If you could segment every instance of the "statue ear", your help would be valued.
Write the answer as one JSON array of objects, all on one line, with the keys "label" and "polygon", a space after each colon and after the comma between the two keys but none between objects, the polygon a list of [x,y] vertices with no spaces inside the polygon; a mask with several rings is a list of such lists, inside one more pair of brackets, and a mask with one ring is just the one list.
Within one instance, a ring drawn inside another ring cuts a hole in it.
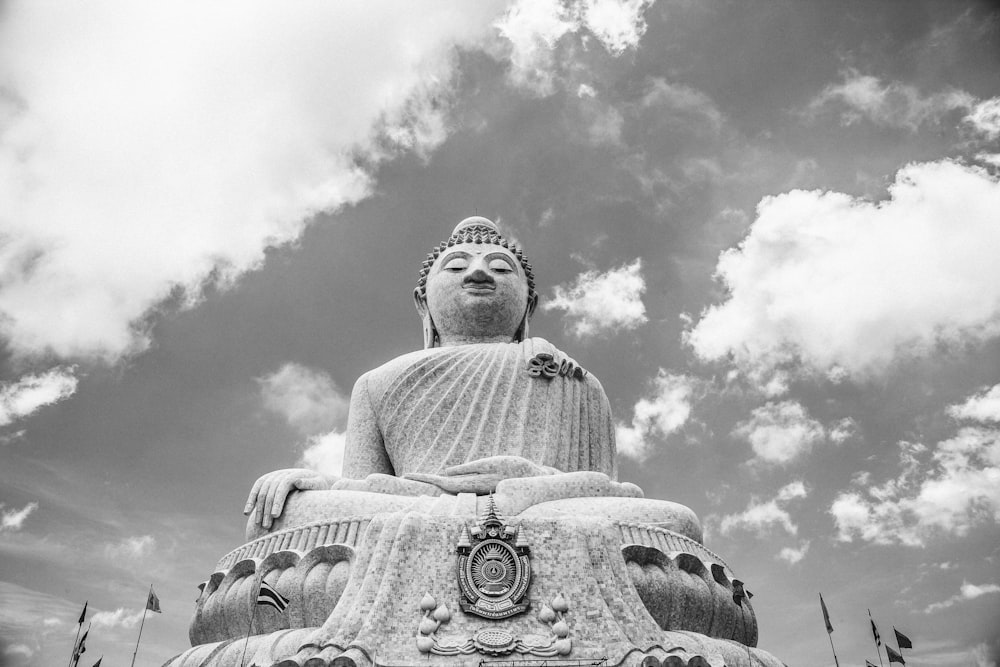
[{"label": "statue ear", "polygon": [[421,293],[420,287],[414,289],[413,295],[416,309],[418,313],[423,318],[428,311],[428,310],[425,296]]},{"label": "statue ear", "polygon": [[538,300],[538,294],[534,293],[529,297],[527,306],[526,317],[529,318],[532,316],[537,306]]},{"label": "statue ear", "polygon": [[440,342],[440,337],[433,322],[427,305],[426,298],[421,292],[418,286],[414,291],[414,300],[416,308],[421,318],[422,322],[424,349],[428,349],[439,346]]}]

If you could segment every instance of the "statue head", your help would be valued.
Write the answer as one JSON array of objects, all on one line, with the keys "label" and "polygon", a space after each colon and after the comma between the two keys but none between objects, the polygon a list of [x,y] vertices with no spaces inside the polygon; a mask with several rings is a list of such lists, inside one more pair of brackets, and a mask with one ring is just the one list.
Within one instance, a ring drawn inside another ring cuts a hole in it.
[{"label": "statue head", "polygon": [[495,223],[483,217],[473,216],[460,222],[448,240],[434,248],[423,263],[414,296],[417,309],[424,323],[424,348],[480,342],[509,342],[522,340],[527,336],[528,320],[534,311],[537,302],[532,269],[520,249],[501,236]]}]

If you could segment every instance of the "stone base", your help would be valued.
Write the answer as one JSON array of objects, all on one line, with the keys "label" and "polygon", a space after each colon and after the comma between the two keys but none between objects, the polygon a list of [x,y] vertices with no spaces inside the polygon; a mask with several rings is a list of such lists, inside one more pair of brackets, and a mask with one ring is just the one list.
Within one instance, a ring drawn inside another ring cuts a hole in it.
[{"label": "stone base", "polygon": [[[462,612],[456,549],[476,520],[474,497],[466,514],[438,515],[420,511],[400,511],[303,526],[258,538],[223,558],[217,571],[203,586],[191,628],[192,648],[167,663],[169,667],[239,667],[252,614],[253,626],[244,664],[266,667],[477,665],[484,661],[547,659],[605,661],[607,665],[690,665],[780,667],[781,661],[756,648],[757,630],[752,608],[725,562],[694,540],[659,527],[596,517],[511,517],[508,522],[519,527],[519,539],[529,546],[531,574],[526,613],[495,621]],[[291,601],[284,613],[252,603],[261,579],[266,581]]]}]

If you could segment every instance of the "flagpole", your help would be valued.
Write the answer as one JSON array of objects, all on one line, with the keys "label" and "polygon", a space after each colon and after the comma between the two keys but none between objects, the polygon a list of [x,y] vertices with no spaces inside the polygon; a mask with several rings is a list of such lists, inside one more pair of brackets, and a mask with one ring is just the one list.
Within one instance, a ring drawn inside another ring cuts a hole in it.
[{"label": "flagpole", "polygon": [[[82,629],[83,615],[81,615],[81,618],[78,624],[78,628],[71,653],[70,659],[68,663],[68,667],[72,667],[73,659],[76,653],[77,643],[79,639],[80,631]],[[85,611],[90,600],[86,600],[84,610]]]},{"label": "flagpole", "polygon": [[[876,653],[878,657],[880,663],[880,667],[884,666],[881,659],[881,653],[879,643],[876,639],[873,632],[873,641],[876,645]],[[869,607],[868,611],[870,619],[874,630],[874,622]]]},{"label": "flagpole", "polygon": [[[82,652],[78,653],[77,650],[78,647],[74,647],[74,654],[71,660],[71,667],[77,667],[79,662],[80,657]],[[88,631],[83,635],[85,640],[89,634],[89,630],[91,627],[91,625],[88,625]]]},{"label": "flagpole", "polygon": [[145,616],[149,606],[149,596],[152,592],[152,584],[150,587],[149,593],[147,596],[147,601],[144,607],[142,619],[138,636],[135,650],[133,656],[132,663],[132,667],[134,667],[138,648],[144,623]]},{"label": "flagpole", "polygon": [[82,623],[80,623],[77,630],[76,637],[74,641],[70,659],[68,663],[68,667],[72,667],[74,658],[76,654],[77,647],[77,643],[79,639],[80,630],[82,629]]},{"label": "flagpole", "polygon": [[[257,605],[257,597],[259,596],[260,588],[260,584],[258,584],[258,593],[251,598],[252,606],[252,612],[245,643],[243,654],[241,658],[240,667],[244,666],[245,657],[248,645],[250,635],[252,631],[252,627],[256,612]],[[264,581],[261,578],[261,583]]]}]

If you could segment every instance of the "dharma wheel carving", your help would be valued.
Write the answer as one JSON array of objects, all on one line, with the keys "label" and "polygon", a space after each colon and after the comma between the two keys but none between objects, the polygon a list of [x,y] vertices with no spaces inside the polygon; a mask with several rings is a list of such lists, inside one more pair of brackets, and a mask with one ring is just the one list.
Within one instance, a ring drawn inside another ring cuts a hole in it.
[{"label": "dharma wheel carving", "polygon": [[521,541],[518,527],[507,524],[498,515],[491,495],[487,510],[473,528],[469,528],[458,545],[458,577],[462,598],[460,605],[463,611],[489,619],[504,619],[526,611],[531,604],[524,598],[531,578],[530,555],[529,546]]}]

